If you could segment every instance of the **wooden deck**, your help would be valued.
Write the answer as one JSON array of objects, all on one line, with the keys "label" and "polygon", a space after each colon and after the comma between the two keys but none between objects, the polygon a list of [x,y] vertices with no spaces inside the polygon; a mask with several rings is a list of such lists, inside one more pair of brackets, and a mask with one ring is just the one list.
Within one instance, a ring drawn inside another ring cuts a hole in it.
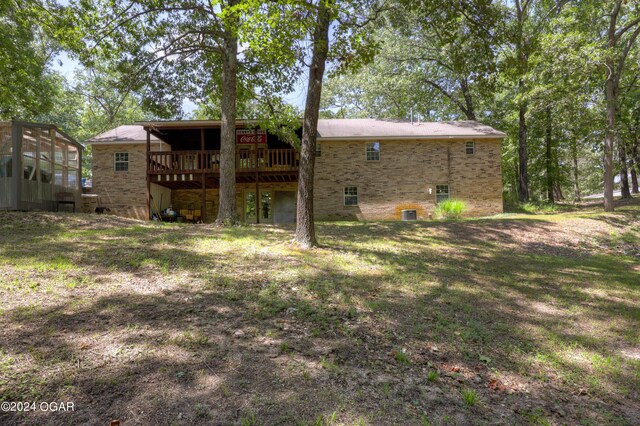
[{"label": "wooden deck", "polygon": [[[167,151],[161,152],[155,151],[149,152],[148,167],[148,174],[151,182],[175,189],[182,188],[200,188],[204,185],[209,188],[219,187],[220,159],[220,151],[206,150],[204,151]],[[259,149],[255,150],[239,149],[236,152],[236,182],[289,182],[297,180],[299,163],[299,153],[294,149]]]}]

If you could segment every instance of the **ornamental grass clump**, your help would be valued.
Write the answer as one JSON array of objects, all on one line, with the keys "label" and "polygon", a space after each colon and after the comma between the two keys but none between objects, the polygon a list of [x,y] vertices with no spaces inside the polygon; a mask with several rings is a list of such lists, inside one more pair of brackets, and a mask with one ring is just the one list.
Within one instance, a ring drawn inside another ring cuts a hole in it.
[{"label": "ornamental grass clump", "polygon": [[438,203],[435,213],[437,218],[448,220],[451,219],[460,219],[464,211],[466,211],[466,205],[463,201],[451,199],[447,200],[444,200]]}]

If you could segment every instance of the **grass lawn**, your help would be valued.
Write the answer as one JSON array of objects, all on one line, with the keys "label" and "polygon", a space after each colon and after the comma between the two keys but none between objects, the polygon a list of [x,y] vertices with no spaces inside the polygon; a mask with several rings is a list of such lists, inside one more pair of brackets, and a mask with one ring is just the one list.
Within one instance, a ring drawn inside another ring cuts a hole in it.
[{"label": "grass lawn", "polygon": [[620,207],[613,215],[587,209],[551,214],[516,214],[455,222],[424,222],[320,223],[317,230],[323,247],[305,252],[292,246],[292,227],[258,226],[218,229],[208,225],[158,224],[97,215],[42,213],[0,213],[0,401],[74,402],[73,412],[0,413],[0,424],[106,424],[118,418],[122,425],[260,424],[345,425],[415,424],[420,425],[520,424],[633,425],[640,417],[640,205]]}]

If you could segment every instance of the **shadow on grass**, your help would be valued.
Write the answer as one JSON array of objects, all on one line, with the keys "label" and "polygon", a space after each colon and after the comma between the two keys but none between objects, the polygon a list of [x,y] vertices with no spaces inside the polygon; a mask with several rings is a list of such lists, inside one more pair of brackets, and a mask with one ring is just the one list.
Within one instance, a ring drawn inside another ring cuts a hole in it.
[{"label": "shadow on grass", "polygon": [[[460,424],[489,423],[498,418],[520,424],[523,414],[538,408],[551,419],[558,404],[565,407],[565,421],[631,422],[637,417],[638,365],[620,358],[620,345],[634,346],[639,318],[637,277],[628,259],[589,254],[576,248],[558,247],[545,242],[522,246],[517,233],[554,234],[549,222],[500,220],[451,223],[322,224],[318,230],[328,244],[318,250],[304,253],[289,247],[290,229],[273,228],[217,229],[175,226],[73,231],[53,224],[27,234],[35,241],[9,234],[10,243],[1,254],[15,263],[31,260],[35,249],[43,262],[64,254],[91,274],[121,273],[150,287],[141,290],[135,282],[114,288],[93,286],[77,294],[70,290],[54,302],[9,308],[0,315],[2,360],[0,388],[3,400],[74,400],[78,409],[73,413],[3,414],[2,424],[60,422],[67,424],[104,423],[112,418],[147,424],[313,423],[319,415],[329,418],[334,411],[346,424],[362,418],[374,424],[419,424],[424,414],[439,423],[449,418]],[[476,390],[486,404],[472,409],[464,407],[458,392],[461,385]],[[512,394],[488,388],[493,379],[507,383]],[[425,372],[436,369],[442,374],[437,384],[429,383]],[[394,353],[406,349],[408,363],[399,362]],[[76,251],[62,252],[63,243],[77,247]],[[170,282],[167,286],[154,285],[154,280]]]}]

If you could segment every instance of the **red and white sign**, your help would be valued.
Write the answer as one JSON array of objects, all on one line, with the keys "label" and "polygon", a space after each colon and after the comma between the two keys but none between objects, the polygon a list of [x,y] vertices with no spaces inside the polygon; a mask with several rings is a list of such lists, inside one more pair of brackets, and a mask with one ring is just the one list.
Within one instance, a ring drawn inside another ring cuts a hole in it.
[{"label": "red and white sign", "polygon": [[236,132],[236,144],[240,145],[267,144],[267,135],[265,130],[237,129]]}]

